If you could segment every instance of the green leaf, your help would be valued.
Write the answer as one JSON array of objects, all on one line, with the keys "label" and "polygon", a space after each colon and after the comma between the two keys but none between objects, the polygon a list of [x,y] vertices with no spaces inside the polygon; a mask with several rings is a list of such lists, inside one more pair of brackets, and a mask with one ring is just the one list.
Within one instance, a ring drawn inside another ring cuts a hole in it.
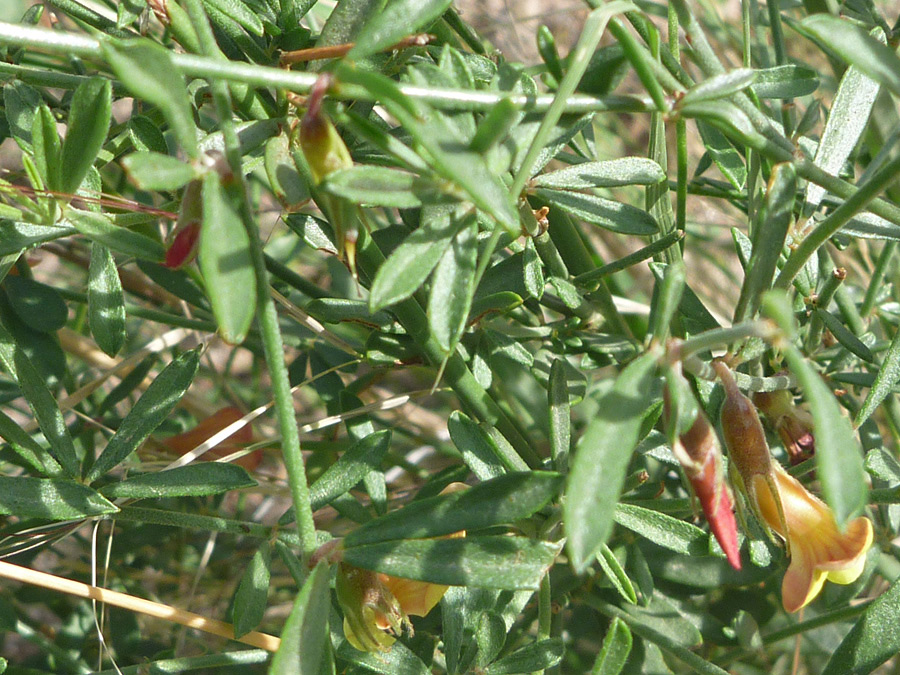
[{"label": "green leaf", "polygon": [[287,134],[280,134],[268,140],[265,149],[265,169],[268,180],[274,194],[282,203],[292,207],[300,204],[309,198],[309,190],[306,183],[297,170],[293,159]]},{"label": "green leaf", "polygon": [[854,421],[854,426],[858,428],[867,420],[890,393],[900,380],[900,331],[897,331],[892,340],[886,356],[864,401],[858,412]]},{"label": "green leaf", "polygon": [[122,421],[118,429],[108,442],[106,447],[96,460],[87,475],[86,481],[91,482],[108,472],[134,452],[166,418],[187,390],[197,370],[200,356],[198,350],[192,350],[181,355],[172,361],[154,380]]},{"label": "green leaf", "polygon": [[700,528],[662,513],[630,504],[621,503],[616,507],[614,519],[617,523],[642,536],[660,546],[684,555],[704,555],[708,553],[708,535]]},{"label": "green leaf", "polygon": [[894,241],[900,241],[900,226],[869,212],[864,212],[852,217],[841,229],[839,233],[853,237]]},{"label": "green leaf", "polygon": [[386,110],[396,118],[418,146],[425,150],[423,157],[437,174],[456,184],[476,206],[491,216],[509,232],[518,236],[520,228],[518,215],[506,188],[497,175],[490,170],[481,154],[470,150],[457,133],[450,122],[442,113],[432,110],[422,102],[412,100],[401,93],[396,83],[385,76],[344,66],[338,70],[340,80],[362,86],[381,101]]},{"label": "green leaf", "polygon": [[47,242],[70,235],[76,232],[75,228],[64,226],[47,226],[7,220],[0,220],[0,256],[15,254]]},{"label": "green leaf", "polygon": [[19,456],[32,467],[35,472],[45,473],[51,477],[62,477],[65,473],[61,467],[51,455],[15,422],[0,410],[0,438],[4,439]]},{"label": "green leaf", "polygon": [[103,487],[99,491],[106,497],[136,499],[193,496],[207,496],[244,488],[253,487],[257,484],[242,467],[220,462],[198,462],[193,464],[156,472],[136,475]]},{"label": "green leaf", "polygon": [[747,88],[755,81],[756,71],[745,68],[739,68],[734,70],[714,75],[691,87],[683,96],[678,105],[683,106],[729,97]]},{"label": "green leaf", "polygon": [[68,309],[63,299],[56,290],[52,287],[28,278],[12,275],[6,278],[4,282],[10,305],[18,317],[31,329],[39,332],[50,333],[57,331],[64,326],[68,317]]},{"label": "green leaf", "polygon": [[625,157],[614,160],[587,162],[537,176],[531,182],[535,187],[550,188],[564,190],[576,190],[603,187],[614,187],[626,185],[652,185],[665,180],[666,175],[658,163],[651,159],[640,157]]},{"label": "green leaf", "polygon": [[203,216],[198,255],[199,266],[203,274],[206,290],[222,337],[228,344],[240,344],[245,338],[250,328],[256,306],[256,282],[250,250],[250,241],[240,215],[222,186],[218,174],[210,172],[204,177],[202,190],[203,202]]},{"label": "green leaf", "polygon": [[191,101],[182,75],[172,62],[170,52],[161,45],[148,39],[138,39],[126,41],[107,39],[100,43],[104,57],[116,76],[129,90],[133,95],[158,107],[166,119],[178,142],[190,158],[196,159],[199,155]]},{"label": "green leaf", "polygon": [[269,671],[269,675],[321,675],[329,671],[328,667],[332,660],[327,617],[330,611],[331,599],[329,588],[330,567],[323,561],[316,566],[307,578],[295,600],[292,610],[281,633],[281,644],[278,651],[273,658]]},{"label": "green leaf", "polygon": [[696,119],[696,124],[707,152],[722,174],[736,189],[742,190],[746,182],[747,172],[742,156],[723,134],[709,123]]},{"label": "green leaf", "polygon": [[626,623],[616,616],[611,623],[608,629],[599,653],[591,671],[591,675],[619,675],[623,669],[632,647],[632,634]]},{"label": "green leaf", "polygon": [[900,622],[900,582],[895,581],[890,589],[872,603],[839,645],[822,672],[822,675],[865,675],[873,672],[883,663],[900,653],[900,631],[896,630]]},{"label": "green leaf", "polygon": [[42,97],[37,91],[20,80],[15,79],[3,87],[3,98],[5,118],[8,124],[9,132],[23,150],[31,151],[34,117],[42,103]]},{"label": "green leaf", "polygon": [[562,659],[565,649],[562,638],[550,638],[537,641],[518,649],[494,662],[482,671],[487,675],[505,675],[521,673],[531,673],[555,667]]},{"label": "green leaf", "polygon": [[751,88],[758,98],[772,99],[777,98],[786,99],[802,97],[814,93],[819,85],[819,73],[815,69],[794,64],[786,64],[778,66],[757,70]]},{"label": "green leaf", "polygon": [[568,472],[571,441],[571,416],[568,385],[565,366],[565,361],[561,358],[555,358],[552,362],[548,383],[548,398],[551,453],[556,470],[564,473]]},{"label": "green leaf", "polygon": [[19,385],[50,447],[49,452],[53,458],[64,470],[67,475],[73,478],[79,475],[80,471],[79,463],[74,444],[60,409],[46,385],[43,378],[23,351],[17,347],[14,356],[15,367]]},{"label": "green leaf", "polygon": [[246,4],[240,0],[203,0],[204,4],[207,8],[217,10],[234,21],[251,34],[261,38],[264,34],[264,25],[259,15],[255,12]]},{"label": "green leaf", "polygon": [[[813,419],[816,442],[816,469],[826,503],[833,509],[838,523],[842,524],[861,511],[866,501],[865,473],[862,454],[849,420],[843,414],[834,394],[799,350],[791,344],[786,344],[784,351],[785,359],[803,391]],[[773,291],[764,300],[765,313],[777,322],[782,330],[789,335],[796,330],[789,304],[784,294]]]},{"label": "green leaf", "polygon": [[401,208],[415,208],[430,204],[436,204],[457,201],[456,197],[447,193],[443,184],[402,170],[378,166],[357,165],[330,173],[321,186],[324,191],[362,205]]},{"label": "green leaf", "polygon": [[562,483],[561,474],[541,471],[510,473],[479,484],[466,490],[416,501],[366,524],[349,533],[344,541],[346,549],[366,544],[393,540],[443,536],[463,530],[474,531],[498,525],[508,524],[527,517],[548,503],[557,493]]},{"label": "green leaf", "polygon": [[473,300],[477,255],[477,221],[473,218],[469,218],[453,239],[438,263],[432,280],[428,303],[427,314],[431,331],[440,346],[448,353],[452,352],[459,341],[466,327]]},{"label": "green leaf", "polygon": [[234,617],[233,622],[235,638],[239,638],[257,627],[262,621],[266,606],[271,573],[271,546],[268,542],[264,542],[251,559],[243,574],[235,594],[233,606]]},{"label": "green leaf", "polygon": [[[879,84],[865,74],[862,69],[852,66],[845,71],[832,104],[825,127],[814,158],[814,164],[829,174],[837,175],[854,149],[867,126],[880,88]],[[806,210],[809,214],[819,205],[826,192],[825,188],[811,182],[807,185],[806,196]],[[880,37],[885,38],[883,33],[879,28]]]},{"label": "green leaf", "polygon": [[629,461],[638,441],[643,415],[652,402],[650,386],[657,359],[654,354],[648,353],[632,362],[618,377],[611,391],[600,399],[596,416],[589,423],[578,444],[568,481],[564,506],[564,522],[567,534],[567,550],[575,570],[580,573],[586,569],[611,532],[614,513]]},{"label": "green leaf", "polygon": [[61,142],[56,127],[56,122],[49,108],[43,102],[35,114],[33,119],[32,136],[35,163],[47,189],[53,191],[60,191],[60,164]]},{"label": "green leaf", "polygon": [[597,556],[597,560],[607,578],[622,598],[627,602],[631,604],[636,604],[638,599],[634,586],[621,564],[614,554],[605,543],[601,548]]},{"label": "green leaf", "polygon": [[870,35],[861,27],[851,20],[843,19],[827,14],[815,14],[800,21],[800,27],[836,53],[840,58],[863,73],[876,82],[888,88],[895,96],[900,96],[900,58],[887,46]]},{"label": "green leaf", "polygon": [[95,160],[104,143],[111,119],[111,85],[109,79],[91,78],[80,84],[74,93],[69,115],[66,136],[61,149],[60,188],[63,192],[71,194],[77,191]]},{"label": "green leaf", "polygon": [[497,536],[467,537],[462,538],[442,539],[415,539],[397,540],[359,546],[347,546],[343,552],[343,562],[354,566],[403,578],[441,584],[513,590],[527,589],[534,590],[538,588],[542,577],[559,552],[559,545],[518,537]]},{"label": "green leaf", "polygon": [[525,470],[527,467],[518,465],[513,469],[506,465],[506,458],[496,443],[481,427],[465,414],[454,410],[450,415],[447,422],[447,429],[454,444],[460,452],[465,463],[480,480],[487,481],[502,475],[508,470]]},{"label": "green leaf", "polygon": [[777,264],[785,243],[788,231],[793,223],[793,209],[797,188],[797,181],[795,169],[791,163],[781,163],[776,165],[772,171],[766,196],[766,206],[765,215],[757,233],[735,313],[735,322],[754,317],[757,311],[762,294],[771,287],[777,268]]},{"label": "green leaf", "polygon": [[154,152],[135,152],[123,158],[122,164],[131,181],[140,189],[158,191],[175,191],[197,177],[197,172],[191,165],[171,156]]},{"label": "green leaf", "polygon": [[868,347],[855,335],[832,313],[822,309],[816,309],[815,313],[822,321],[825,326],[833,335],[838,342],[850,352],[864,361],[871,363],[875,363],[875,356]]},{"label": "green leaf", "polygon": [[659,226],[652,216],[647,212],[630,205],[607,199],[595,195],[556,190],[538,189],[537,195],[555,207],[586,222],[620,234],[647,235],[658,234]]},{"label": "green leaf", "polygon": [[0,514],[15,516],[19,518],[34,518],[54,520],[72,520],[118,512],[118,508],[92,489],[73,481],[35,478],[20,476],[14,477],[0,476]]},{"label": "green leaf", "polygon": [[433,207],[423,213],[421,226],[409,235],[388,257],[378,269],[370,291],[369,306],[373,313],[383,308],[409,298],[421,286],[437,264],[460,228],[461,223],[454,218],[449,208]]},{"label": "green leaf", "polygon": [[437,20],[451,6],[451,0],[390,0],[385,7],[376,13],[370,20],[366,21],[356,40],[356,44],[347,55],[348,59],[359,59],[392,46],[408,35],[425,29]]},{"label": "green leaf", "polygon": [[314,482],[310,488],[310,499],[313,511],[321,508],[348,491],[361,481],[373,470],[378,470],[391,442],[391,430],[381,430],[370,434],[355,443]]},{"label": "green leaf", "polygon": [[125,255],[156,262],[163,261],[165,254],[165,250],[159,242],[146,236],[113,224],[105,214],[74,210],[70,208],[66,212],[66,220],[74,226],[78,232],[86,236],[93,241],[102,244],[112,250]]},{"label": "green leaf", "polygon": [[166,154],[168,150],[165,138],[155,123],[147,117],[143,115],[134,115],[128,121],[128,134],[134,148],[137,152],[147,152],[147,151]]},{"label": "green leaf", "polygon": [[124,301],[124,294],[115,262],[108,248],[98,243],[92,244],[88,283],[88,308],[90,329],[96,343],[106,353],[113,356],[119,352],[124,344],[126,336],[125,324],[126,316]]}]

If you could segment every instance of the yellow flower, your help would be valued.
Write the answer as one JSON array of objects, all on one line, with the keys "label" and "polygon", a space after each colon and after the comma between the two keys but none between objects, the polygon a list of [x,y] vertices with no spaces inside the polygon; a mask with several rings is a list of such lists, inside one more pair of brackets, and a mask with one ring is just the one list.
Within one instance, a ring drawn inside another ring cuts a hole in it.
[{"label": "yellow flower", "polygon": [[863,571],[865,556],[873,541],[873,528],[870,520],[862,515],[848,523],[845,533],[840,531],[831,508],[811,493],[776,461],[772,460],[755,407],[739,390],[730,370],[722,362],[714,362],[714,367],[725,389],[726,396],[721,413],[722,429],[732,462],[753,511],[766,525],[786,542],[790,563],[782,583],[782,602],[786,611],[795,612],[810,603],[822,589],[826,580],[848,585],[857,579]]},{"label": "yellow flower", "polygon": [[[746,486],[753,494],[761,516],[769,527],[787,541],[791,558],[782,586],[782,602],[786,611],[795,612],[810,603],[822,589],[826,579],[841,584],[849,584],[856,580],[863,571],[866,553],[873,543],[873,528],[870,520],[862,515],[848,523],[845,533],[840,531],[831,510],[826,504],[806,490],[800,482],[791,476],[776,462],[772,462],[774,482],[778,492],[773,493],[769,483],[760,475],[753,476],[751,484]],[[776,502],[779,498],[784,516],[782,522]]]}]

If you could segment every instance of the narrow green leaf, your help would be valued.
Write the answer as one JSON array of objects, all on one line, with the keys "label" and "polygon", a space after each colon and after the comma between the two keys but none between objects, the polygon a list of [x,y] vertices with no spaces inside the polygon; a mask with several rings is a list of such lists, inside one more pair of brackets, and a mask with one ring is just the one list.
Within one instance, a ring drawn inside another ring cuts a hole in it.
[{"label": "narrow green leaf", "polygon": [[125,324],[126,314],[124,302],[124,294],[115,262],[108,248],[98,243],[92,244],[88,283],[88,307],[91,332],[97,345],[106,353],[113,356],[119,352],[124,344],[126,336]]},{"label": "narrow green leaf", "polygon": [[[845,71],[832,104],[822,136],[817,147],[813,163],[830,174],[837,175],[840,170],[856,146],[862,134],[868,125],[871,112],[880,89],[879,83],[869,77],[857,66],[853,65]],[[810,213],[819,205],[826,192],[825,188],[811,182],[807,185],[805,210]],[[879,28],[880,38],[884,39],[884,33]]]},{"label": "narrow green leaf", "polygon": [[292,155],[288,135],[284,133],[273,137],[266,143],[265,152],[265,171],[274,195],[284,204],[293,208],[310,198],[308,186],[297,170]]},{"label": "narrow green leaf", "polygon": [[520,120],[521,116],[516,105],[509,98],[504,98],[495,103],[478,125],[469,146],[472,151],[483,154],[507,137],[508,133]]},{"label": "narrow green leaf", "polygon": [[755,81],[756,71],[745,68],[740,68],[710,77],[694,86],[683,95],[679,105],[687,105],[716,100],[729,97],[747,88]]},{"label": "narrow green leaf", "polygon": [[887,46],[868,34],[865,30],[852,20],[839,18],[828,14],[817,14],[804,18],[800,23],[801,28],[809,33],[837,54],[846,62],[860,71],[876,82],[890,89],[896,96],[900,96],[900,58]]},{"label": "narrow green leaf", "polygon": [[684,555],[706,555],[709,549],[707,533],[691,524],[660,512],[629,504],[622,503],[616,507],[614,516],[617,523],[642,536],[660,546]]},{"label": "narrow green leaf", "polygon": [[198,350],[192,350],[181,355],[172,361],[154,380],[122,421],[118,429],[108,442],[106,447],[89,470],[85,481],[91,482],[108,472],[134,452],[146,439],[166,418],[187,390],[197,370],[200,356]]},{"label": "narrow green leaf", "polygon": [[841,229],[839,233],[853,237],[894,241],[900,241],[900,226],[869,212],[863,212],[851,218]]},{"label": "narrow green leaf", "polygon": [[448,353],[452,352],[465,330],[473,300],[477,254],[477,221],[471,217],[455,236],[437,264],[432,280],[427,309],[430,330],[440,346]]},{"label": "narrow green leaf", "polygon": [[13,275],[7,277],[4,282],[10,305],[18,317],[31,329],[43,333],[55,332],[64,326],[68,317],[68,309],[63,299],[57,291],[50,286],[28,278]]},{"label": "narrow green leaf", "polygon": [[550,638],[537,641],[520,648],[490,664],[483,671],[485,675],[505,675],[521,673],[531,673],[554,667],[562,660],[565,649],[562,638]]},{"label": "narrow green leaf", "polygon": [[259,15],[251,9],[252,8],[240,0],[203,0],[204,4],[207,8],[217,10],[230,18],[251,34],[261,38],[264,34],[264,25]]},{"label": "narrow green leaf", "polygon": [[381,430],[368,435],[355,443],[314,482],[310,488],[310,500],[314,511],[321,508],[340,495],[344,494],[365,478],[372,470],[378,470],[385,454],[390,446],[391,438],[391,430]]},{"label": "narrow green leaf", "polygon": [[587,162],[537,176],[530,182],[536,187],[566,190],[572,190],[629,185],[652,185],[665,180],[666,176],[659,164],[652,159],[641,157],[626,157],[617,159],[604,161]]},{"label": "narrow green leaf", "polygon": [[815,69],[795,64],[787,64],[758,70],[751,88],[758,98],[773,99],[777,98],[784,99],[796,98],[809,95],[816,91],[819,85],[819,73]]},{"label": "narrow green leaf", "polygon": [[163,46],[148,39],[121,41],[108,38],[100,43],[104,57],[116,76],[136,97],[157,106],[166,118],[179,144],[191,159],[196,159],[199,155],[191,102],[182,75],[172,62],[170,53]]},{"label": "narrow green leaf", "polygon": [[356,39],[356,43],[347,55],[347,59],[358,59],[392,46],[408,35],[425,29],[438,19],[451,6],[451,0],[390,0],[387,5],[366,22]]},{"label": "narrow green leaf", "polygon": [[651,403],[651,378],[656,366],[656,355],[648,353],[632,362],[618,377],[612,390],[600,400],[596,417],[590,421],[578,444],[568,481],[564,509],[564,519],[567,535],[567,550],[577,573],[585,570],[611,532],[614,513],[629,461],[638,440],[643,415]]},{"label": "narrow green leaf", "polygon": [[66,226],[47,226],[7,220],[0,220],[0,256],[15,254],[47,242],[70,235],[76,232],[74,228]]},{"label": "narrow green leaf", "polygon": [[442,539],[405,539],[348,547],[343,552],[343,561],[350,565],[399,577],[440,584],[512,590],[528,589],[537,590],[542,577],[560,552],[557,544],[517,537],[499,536],[467,537],[462,538]]},{"label": "narrow green leaf", "polygon": [[223,339],[230,344],[239,344],[246,338],[256,309],[256,281],[250,251],[250,241],[240,215],[222,186],[218,174],[211,172],[204,177],[202,190],[203,204],[203,221],[200,237],[198,259],[212,308]]},{"label": "narrow green leaf", "polygon": [[633,206],[604,198],[595,195],[556,190],[538,189],[537,195],[555,207],[586,222],[620,234],[647,235],[659,233],[659,226],[650,214]]},{"label": "narrow green leaf", "polygon": [[122,164],[131,181],[140,189],[158,191],[175,191],[197,177],[197,172],[191,165],[171,156],[154,152],[135,152],[123,158]]},{"label": "narrow green leaf", "polygon": [[421,226],[412,233],[393,251],[379,268],[372,284],[369,299],[370,310],[374,313],[383,308],[409,298],[422,284],[438,263],[460,227],[460,222],[452,217],[452,213],[447,207],[433,207],[423,214]]},{"label": "narrow green leaf", "polygon": [[611,584],[625,601],[631,604],[636,604],[638,599],[634,586],[621,564],[614,554],[605,543],[601,548],[597,555],[597,560]]},{"label": "narrow green leaf", "polygon": [[416,501],[366,524],[348,534],[344,541],[346,549],[366,544],[401,539],[414,539],[428,537],[438,537],[464,530],[473,531],[514,522],[527,517],[545,505],[558,493],[563,478],[554,472],[535,471],[510,473],[479,484],[466,490]]},{"label": "narrow green leaf", "polygon": [[832,313],[822,309],[818,309],[814,312],[822,321],[825,326],[840,344],[853,354],[863,360],[869,363],[874,363],[875,357],[869,348],[855,335]]},{"label": "narrow green leaf", "polygon": [[239,638],[257,627],[262,621],[266,606],[271,573],[271,545],[267,540],[254,554],[243,574],[235,594],[233,606],[234,616],[233,622],[235,638]]},{"label": "narrow green leaf", "polygon": [[[655,339],[662,342],[668,337],[671,324],[677,313],[684,294],[686,270],[684,264],[680,262],[673,262],[665,265],[661,281],[657,276],[657,282],[654,288],[648,332]],[[664,263],[658,263],[661,267]]]},{"label": "narrow green leaf", "polygon": [[116,252],[126,255],[155,262],[160,262],[164,259],[165,251],[161,243],[144,235],[113,224],[106,215],[87,211],[79,211],[71,208],[66,211],[66,220],[74,226],[78,232]]},{"label": "narrow green leaf", "polygon": [[592,669],[591,675],[620,675],[632,648],[632,634],[626,623],[616,616],[611,623],[608,629],[599,653]]},{"label": "narrow green leaf", "polygon": [[[508,470],[501,451],[494,440],[476,423],[462,412],[453,411],[447,421],[447,426],[451,439],[460,452],[465,463],[480,480],[487,481],[502,475]],[[528,467],[521,466],[516,468],[523,470]]]},{"label": "narrow green leaf", "polygon": [[15,477],[0,476],[0,514],[15,516],[19,518],[34,518],[54,520],[72,520],[118,512],[118,508],[96,492],[86,486],[71,481],[35,478],[19,476]]},{"label": "narrow green leaf", "polygon": [[56,122],[48,106],[42,103],[34,115],[32,130],[32,138],[35,163],[47,189],[53,191],[62,191],[60,179],[60,164],[61,142],[56,127]]},{"label": "narrow green leaf", "polygon": [[867,420],[890,393],[900,380],[900,331],[897,331],[892,339],[888,352],[864,401],[854,421],[854,425],[857,429]]},{"label": "narrow green leaf", "polygon": [[4,439],[19,456],[33,468],[35,472],[44,473],[51,477],[62,477],[65,473],[62,468],[51,455],[14,421],[0,410],[0,438]]},{"label": "narrow green leaf", "polygon": [[78,190],[104,143],[111,119],[111,85],[109,79],[91,78],[78,86],[74,93],[69,114],[66,137],[61,149],[60,188],[63,192],[72,194]]},{"label": "narrow green leaf", "polygon": [[80,472],[79,463],[73,441],[60,410],[43,379],[30,360],[21,349],[17,347],[14,356],[15,367],[19,385],[50,447],[49,451],[54,460],[61,466],[69,477],[77,477]]},{"label": "narrow green leaf", "polygon": [[9,132],[23,150],[30,151],[32,144],[32,133],[34,116],[42,103],[42,97],[36,90],[20,80],[15,79],[3,86],[3,98],[5,117],[9,128]]},{"label": "narrow green leaf", "polygon": [[436,204],[457,201],[456,197],[447,193],[444,185],[430,179],[397,169],[379,166],[358,165],[330,173],[320,188],[334,195],[362,205],[402,208],[415,208],[430,204]]},{"label": "narrow green leaf", "polygon": [[746,182],[747,172],[742,156],[724,135],[716,128],[706,122],[697,119],[696,123],[707,152],[722,174],[736,189],[742,190]]},{"label": "narrow green leaf", "polygon": [[549,375],[548,388],[549,422],[550,432],[551,454],[556,470],[563,473],[567,473],[569,466],[569,455],[571,443],[571,416],[568,385],[564,360],[560,358],[555,358],[552,363]]},{"label": "narrow green leaf", "polygon": [[793,222],[793,205],[796,197],[797,183],[796,173],[791,163],[780,163],[774,167],[768,186],[765,215],[756,235],[752,252],[736,309],[734,319],[737,322],[753,317],[757,312],[762,294],[771,288],[776,271],[778,261],[784,247],[788,231]]},{"label": "narrow green leaf", "polygon": [[[793,344],[786,344],[784,351],[785,360],[802,388],[813,418],[816,443],[816,469],[826,503],[833,509],[838,523],[842,524],[861,511],[866,501],[865,473],[862,454],[849,420],[843,414],[833,393],[814,368]],[[785,295],[772,291],[764,300],[765,313],[777,322],[782,330],[789,335],[794,334],[793,315]]]},{"label": "narrow green leaf", "polygon": [[230,464],[217,462],[199,462],[192,464],[162,471],[131,476],[122,481],[113,483],[100,489],[101,494],[110,499],[117,498],[137,499],[192,496],[207,496],[244,488],[253,487],[257,484],[242,467]]},{"label": "narrow green leaf", "polygon": [[292,610],[284,626],[281,636],[281,646],[273,658],[269,671],[269,675],[322,675],[328,672],[328,666],[332,660],[327,617],[330,612],[330,593],[329,589],[330,567],[323,561],[318,564],[307,578],[295,600]]},{"label": "narrow green leaf", "polygon": [[895,581],[889,590],[872,603],[839,645],[822,672],[822,675],[866,675],[873,672],[883,663],[900,653],[900,631],[896,630],[900,622],[900,582]]}]

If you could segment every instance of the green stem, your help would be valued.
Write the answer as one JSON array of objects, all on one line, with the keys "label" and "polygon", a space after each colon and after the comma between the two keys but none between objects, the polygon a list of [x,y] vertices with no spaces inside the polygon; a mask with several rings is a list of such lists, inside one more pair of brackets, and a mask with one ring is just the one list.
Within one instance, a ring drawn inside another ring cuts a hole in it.
[{"label": "green stem", "polygon": [[755,321],[739,323],[729,327],[709,330],[681,342],[678,348],[678,352],[682,358],[717,347],[727,346],[737,341],[752,337],[764,338],[770,334],[767,323]]},{"label": "green stem", "polygon": [[790,255],[775,283],[776,288],[787,289],[795,277],[813,254],[845,224],[854,216],[861,212],[883,190],[896,179],[900,171],[900,158],[895,158],[863,184],[816,227]]},{"label": "green stem", "polygon": [[[235,62],[190,54],[169,53],[173,64],[186,75],[193,77],[212,78],[245,84],[254,87],[283,89],[303,94],[308,93],[317,78],[317,74],[252,64]],[[456,110],[487,111],[503,99],[509,99],[516,107],[528,112],[547,112],[557,97],[553,95],[530,95],[475,90],[447,89],[406,84],[398,84],[400,91],[408,97],[424,101],[437,108]],[[61,56],[73,55],[96,59],[103,59],[99,41],[83,35],[0,22],[0,44],[14,45],[39,49]],[[602,97],[574,94],[564,100],[563,113],[619,112],[647,112],[656,108],[649,98],[630,96],[610,96]],[[339,84],[329,90],[329,96],[340,99],[373,101],[377,98],[367,89],[355,85]]]},{"label": "green stem", "polygon": [[[249,206],[242,172],[240,142],[233,124],[230,92],[224,81],[211,77],[210,82],[224,139],[226,157],[233,173],[235,188],[239,192],[242,220],[250,242],[250,250],[257,287],[257,317],[263,342],[265,357],[271,380],[275,410],[282,442],[282,451],[296,514],[302,550],[306,558],[317,548],[315,528],[303,458],[301,452],[299,434],[288,372],[284,359],[284,348],[276,310],[269,292],[269,281],[258,228]],[[184,0],[203,51],[210,60],[218,61],[220,53],[200,0]]]},{"label": "green stem", "polygon": [[[443,378],[458,397],[466,410],[481,422],[494,427],[508,440],[524,463],[533,468],[540,466],[542,460],[525,438],[503,412],[487,391],[478,383],[457,351],[447,355],[431,333],[425,313],[414,297],[391,306],[392,312],[432,365],[438,367],[446,360]],[[385,262],[384,255],[365,229],[361,227],[357,244],[357,265],[363,275],[373,278],[376,270]]]},{"label": "green stem", "polygon": [[576,276],[573,280],[576,285],[583,286],[589,286],[607,276],[632,266],[650,258],[683,240],[684,236],[684,231],[673,231],[648,245],[634,252],[607,264]]},{"label": "green stem", "polygon": [[886,275],[889,266],[897,250],[898,242],[894,241],[887,241],[884,245],[875,266],[864,298],[859,310],[860,315],[865,319],[871,312],[874,307],[878,294],[882,289],[882,283]]}]

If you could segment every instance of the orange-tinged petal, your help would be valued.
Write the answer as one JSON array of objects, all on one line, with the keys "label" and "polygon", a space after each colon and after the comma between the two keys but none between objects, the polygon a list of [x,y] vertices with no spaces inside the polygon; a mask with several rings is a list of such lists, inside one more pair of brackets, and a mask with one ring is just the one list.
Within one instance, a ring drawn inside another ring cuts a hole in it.
[{"label": "orange-tinged petal", "polygon": [[[865,564],[865,556],[873,541],[873,528],[870,520],[862,515],[847,524],[846,532],[841,532],[830,508],[807,490],[800,482],[788,474],[777,462],[773,462],[773,477],[777,491],[775,495],[763,476],[755,475],[749,488],[754,495],[761,515],[768,526],[788,542],[791,556],[791,560],[782,585],[782,601],[787,612],[794,612],[811,602],[821,590],[826,579],[843,584],[849,584],[856,580],[862,572]],[[780,521],[775,500],[781,498],[785,522]]]},{"label": "orange-tinged petal", "polygon": [[399,603],[401,608],[408,615],[425,616],[439,603],[449,586],[379,574],[379,578],[385,586]]}]

